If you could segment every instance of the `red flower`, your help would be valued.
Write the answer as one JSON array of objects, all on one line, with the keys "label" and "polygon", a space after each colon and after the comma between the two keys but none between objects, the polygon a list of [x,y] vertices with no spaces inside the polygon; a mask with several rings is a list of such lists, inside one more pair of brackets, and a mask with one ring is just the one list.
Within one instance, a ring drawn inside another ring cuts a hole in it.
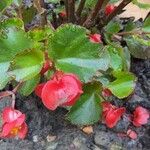
[{"label": "red flower", "polygon": [[25,122],[25,114],[23,114],[19,111],[14,109],[15,108],[7,107],[5,108],[4,109],[2,113],[2,117],[3,123],[0,135],[0,137],[5,138],[14,137],[18,136],[19,138],[24,139],[26,136],[28,129],[27,124]]},{"label": "red flower", "polygon": [[90,34],[89,37],[91,42],[94,43],[102,43],[101,39],[101,35],[99,34]]},{"label": "red flower", "polygon": [[127,134],[127,136],[131,138],[132,139],[137,139],[137,133],[134,131],[130,129],[128,129]]},{"label": "red flower", "polygon": [[40,72],[41,76],[42,75],[46,72],[51,68],[51,61],[50,60],[46,60],[46,61],[43,66]]},{"label": "red flower", "polygon": [[113,5],[109,5],[111,4],[107,5],[105,9],[105,13],[107,16],[111,14],[114,10],[116,7]]},{"label": "red flower", "polygon": [[112,128],[115,126],[120,119],[123,114],[126,110],[124,107],[118,108],[110,103],[108,102],[104,102],[102,103],[103,111],[103,115],[102,113],[103,119],[103,121],[106,123],[107,127]]},{"label": "red flower", "polygon": [[104,97],[108,97],[112,96],[112,92],[108,89],[104,88],[106,89],[103,89],[102,94]]},{"label": "red flower", "polygon": [[136,107],[135,111],[133,113],[133,124],[138,127],[147,123],[149,118],[149,114],[150,115],[148,110],[140,106]]},{"label": "red flower", "polygon": [[39,97],[41,98],[41,94],[44,86],[46,83],[42,83],[38,85],[37,85],[35,89],[35,94]]},{"label": "red flower", "polygon": [[64,11],[60,12],[59,14],[62,18],[66,17],[66,12]]},{"label": "red flower", "polygon": [[73,74],[63,74],[58,72],[53,78],[53,79],[49,81],[45,84],[42,84],[40,85],[35,89],[39,92],[36,92],[39,97],[41,97],[43,103],[47,108],[51,110],[55,110],[58,106],[70,106],[74,105],[74,103],[78,100],[80,96],[83,92],[82,91],[82,84],[78,78]]}]

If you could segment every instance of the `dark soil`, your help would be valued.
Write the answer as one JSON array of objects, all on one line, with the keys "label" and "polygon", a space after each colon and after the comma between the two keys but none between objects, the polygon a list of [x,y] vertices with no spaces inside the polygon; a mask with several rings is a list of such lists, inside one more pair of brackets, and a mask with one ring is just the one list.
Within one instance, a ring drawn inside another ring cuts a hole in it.
[{"label": "dark soil", "polygon": [[[150,149],[150,123],[146,125],[139,128],[134,128],[130,122],[124,118],[120,121],[116,127],[110,130],[104,124],[98,123],[93,126],[94,130],[94,133],[90,135],[87,135],[80,130],[80,128],[72,125],[65,120],[66,109],[60,108],[53,112],[46,109],[41,102],[40,99],[34,96],[30,96],[25,98],[18,96],[17,101],[17,108],[26,114],[27,118],[27,123],[29,127],[29,132],[27,138],[24,140],[11,139],[1,140],[0,143],[0,150],[123,150],[146,150]],[[122,105],[126,105],[128,112],[132,112],[134,108],[138,105],[140,105],[150,110],[150,60],[143,60],[133,59],[132,62],[132,66],[131,70],[137,75],[138,79],[137,85],[135,90],[135,94],[130,97],[128,101],[127,101]],[[129,127],[138,133],[138,137],[136,140],[132,140],[127,137],[120,137],[116,134],[119,132],[125,132]],[[119,105],[120,101],[114,101]],[[6,103],[6,99],[2,104]]]}]

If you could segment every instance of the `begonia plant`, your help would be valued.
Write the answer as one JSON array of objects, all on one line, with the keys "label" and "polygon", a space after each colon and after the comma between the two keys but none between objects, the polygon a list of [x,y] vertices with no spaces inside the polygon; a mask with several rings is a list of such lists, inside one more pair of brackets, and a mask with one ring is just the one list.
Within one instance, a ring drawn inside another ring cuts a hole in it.
[{"label": "begonia plant", "polygon": [[[0,2],[0,90],[3,90],[0,94],[0,99],[7,96],[12,96],[12,106],[4,108],[2,112],[2,120],[3,124],[1,130],[0,137],[14,137],[25,138],[28,129],[25,120],[25,115],[15,108],[15,95],[18,93],[24,96],[28,96],[33,93],[37,95],[37,99],[41,100],[43,105],[51,111],[55,110],[59,107],[65,107],[68,111],[66,117],[71,123],[82,126],[96,123],[103,119],[107,126],[111,128],[115,126],[125,112],[125,107],[119,108],[106,101],[107,99],[116,96],[119,100],[124,99],[133,93],[136,83],[137,78],[134,74],[130,72],[130,59],[131,55],[137,58],[145,59],[150,57],[148,49],[150,45],[150,17],[148,16],[141,25],[137,26],[135,22],[131,20],[123,26],[120,22],[116,19],[118,15],[124,11],[125,6],[131,3],[143,8],[148,8],[150,5],[141,3],[136,0],[46,0],[34,0],[30,6],[25,6],[22,0],[4,0]],[[146,123],[149,116],[147,111],[140,107],[135,109],[133,123],[136,127]],[[141,113],[145,120],[143,121],[139,120]],[[11,85],[13,90],[8,89],[6,85]],[[125,41],[126,45],[122,45]]]}]

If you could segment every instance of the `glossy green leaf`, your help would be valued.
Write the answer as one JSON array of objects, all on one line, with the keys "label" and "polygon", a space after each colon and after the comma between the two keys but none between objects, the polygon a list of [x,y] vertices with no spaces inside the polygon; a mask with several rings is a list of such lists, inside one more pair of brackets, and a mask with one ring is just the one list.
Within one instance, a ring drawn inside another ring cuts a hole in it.
[{"label": "glossy green leaf", "polygon": [[11,67],[9,73],[11,76],[15,77],[16,81],[24,81],[29,80],[36,76],[40,72],[44,62],[44,53],[38,50],[32,50],[30,51],[26,51],[22,53],[17,55],[14,59],[12,65],[11,63]]},{"label": "glossy green leaf", "polygon": [[141,39],[135,36],[130,37],[132,36],[128,37],[126,37],[124,38],[126,42],[129,49],[129,50],[134,57],[142,59],[149,59],[150,57],[150,51],[149,40],[147,40]]},{"label": "glossy green leaf", "polygon": [[18,18],[11,18],[7,19],[1,22],[0,25],[0,30],[7,30],[9,28],[13,28],[13,27],[21,29],[24,29],[24,24],[22,20]]},{"label": "glossy green leaf", "polygon": [[37,85],[40,81],[40,75],[36,75],[35,77],[27,81],[25,81],[19,91],[22,95],[27,96],[31,94],[34,90]]},{"label": "glossy green leaf", "polygon": [[86,84],[84,88],[84,93],[81,97],[71,109],[69,113],[68,114],[67,118],[71,121],[71,123],[78,125],[89,125],[99,121],[101,116],[101,107],[100,105],[101,99],[99,95],[101,88],[100,83],[89,83],[91,84]]},{"label": "glossy green leaf", "polygon": [[112,82],[111,82],[105,87],[107,88],[116,96],[119,98],[124,98],[128,96],[134,91],[136,78],[132,73],[128,72],[115,72],[114,75],[115,78],[116,76],[116,80]]},{"label": "glossy green leaf", "polygon": [[35,16],[36,16],[37,12],[36,8],[32,6],[33,7],[27,8],[23,8],[22,11],[23,22],[26,24],[31,23],[31,22]]},{"label": "glossy green leaf", "polygon": [[113,70],[117,71],[115,70],[122,70],[122,59],[120,55],[119,57],[119,53],[118,49],[110,45],[108,46],[106,46],[105,51],[106,49],[109,53],[110,59],[110,66]]},{"label": "glossy green leaf", "polygon": [[100,49],[100,44],[91,43],[86,34],[86,29],[79,26],[68,24],[70,25],[65,25],[57,29],[55,33],[50,37],[49,42],[49,53],[50,57],[54,60],[56,67],[57,68],[64,71],[65,72],[71,72],[77,74],[83,82],[88,82],[95,73],[97,70],[101,70],[106,71],[108,68],[109,62],[107,53],[103,52],[102,53],[102,49]]},{"label": "glossy green leaf", "polygon": [[150,32],[150,16],[144,21],[143,30],[143,31],[148,32]]},{"label": "glossy green leaf", "polygon": [[0,3],[0,12],[4,10],[4,9],[10,5],[11,5],[12,1],[13,0],[1,0]]},{"label": "glossy green leaf", "polygon": [[140,0],[132,0],[132,3],[136,5],[140,8],[146,9],[150,9],[150,4],[148,3],[141,3]]},{"label": "glossy green leaf", "polygon": [[13,0],[13,2],[16,6],[20,6],[22,4],[23,0]]},{"label": "glossy green leaf", "polygon": [[113,34],[118,33],[121,29],[121,25],[117,22],[112,21],[109,23],[108,24],[105,28],[106,33],[104,34],[106,39],[106,40],[111,41]]},{"label": "glossy green leaf", "polygon": [[0,90],[1,90],[5,87],[8,82],[8,80],[9,82],[11,78],[9,77],[7,73],[10,63],[8,62],[2,62],[4,63],[0,63]]},{"label": "glossy green leaf", "polygon": [[37,42],[42,41],[46,39],[54,32],[50,27],[46,26],[43,28],[35,28],[29,31],[28,34],[32,40],[33,39],[35,41],[39,41]]},{"label": "glossy green leaf", "polygon": [[22,30],[19,30],[15,28],[8,28],[5,33],[1,34],[0,39],[0,62],[10,61],[16,54],[27,49],[32,48],[33,44],[31,40],[27,37],[26,33]]}]

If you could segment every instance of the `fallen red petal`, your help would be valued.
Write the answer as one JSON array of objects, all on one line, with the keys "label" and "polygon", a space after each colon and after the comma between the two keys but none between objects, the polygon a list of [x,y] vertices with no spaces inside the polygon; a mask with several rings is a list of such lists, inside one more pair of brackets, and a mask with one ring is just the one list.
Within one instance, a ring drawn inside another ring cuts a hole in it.
[{"label": "fallen red petal", "polygon": [[131,138],[132,139],[137,139],[137,133],[134,131],[130,129],[128,129],[127,134],[127,136]]},{"label": "fallen red petal", "polygon": [[139,106],[137,107],[136,107],[135,111],[133,113],[133,124],[138,127],[140,127],[142,125],[147,124],[148,120],[150,115],[148,110],[140,106]]}]

